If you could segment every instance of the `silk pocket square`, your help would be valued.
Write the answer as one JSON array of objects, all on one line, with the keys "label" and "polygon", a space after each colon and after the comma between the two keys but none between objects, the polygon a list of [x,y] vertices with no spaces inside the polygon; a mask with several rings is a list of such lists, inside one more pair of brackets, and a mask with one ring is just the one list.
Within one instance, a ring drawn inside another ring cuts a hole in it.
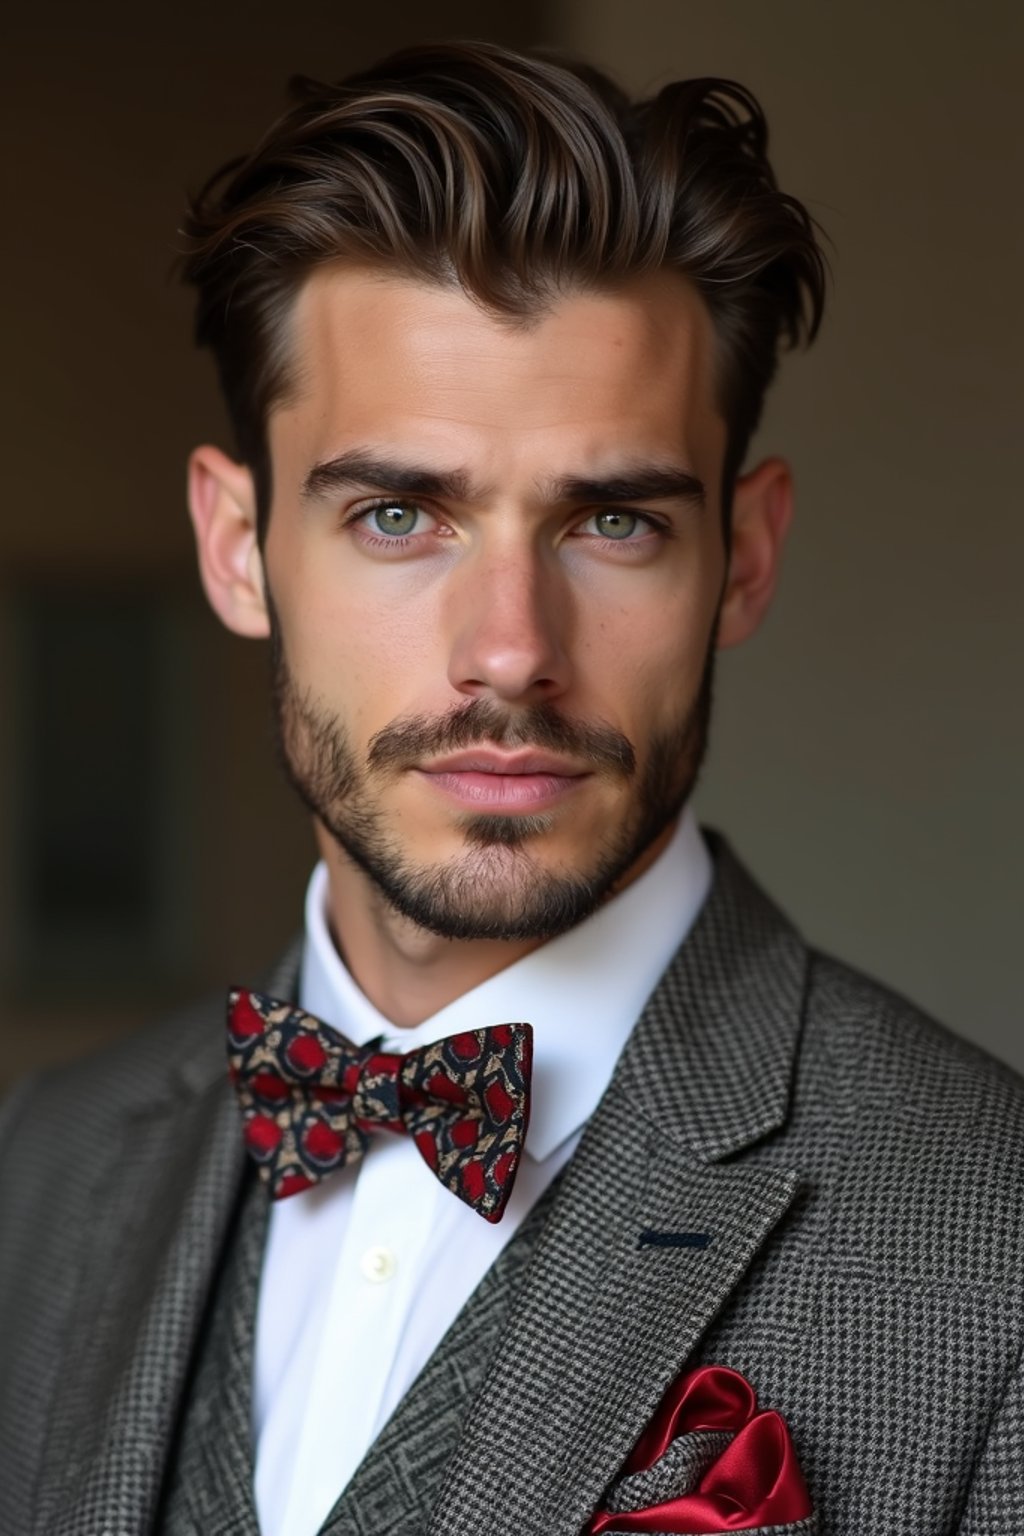
[{"label": "silk pocket square", "polygon": [[786,1423],[777,1412],[759,1410],[753,1388],[741,1374],[723,1366],[702,1366],[677,1379],[635,1448],[622,1475],[610,1489],[605,1507],[594,1515],[583,1536],[710,1536],[714,1533],[736,1531],[811,1536],[817,1525]]}]

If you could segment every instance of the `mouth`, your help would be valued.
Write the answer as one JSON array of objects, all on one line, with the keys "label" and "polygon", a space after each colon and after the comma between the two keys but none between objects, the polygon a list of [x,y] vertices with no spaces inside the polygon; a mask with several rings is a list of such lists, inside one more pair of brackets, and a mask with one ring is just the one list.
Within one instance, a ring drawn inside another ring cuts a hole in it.
[{"label": "mouth", "polygon": [[449,755],[427,763],[416,770],[431,786],[466,809],[514,814],[518,812],[535,813],[552,807],[591,776],[591,771],[570,760],[535,750],[502,751],[495,748],[480,747]]}]

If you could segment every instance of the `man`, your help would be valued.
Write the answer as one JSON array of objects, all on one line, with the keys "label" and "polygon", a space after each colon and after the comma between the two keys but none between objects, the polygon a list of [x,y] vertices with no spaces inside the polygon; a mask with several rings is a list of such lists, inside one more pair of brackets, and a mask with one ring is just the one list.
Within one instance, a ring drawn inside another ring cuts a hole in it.
[{"label": "man", "polygon": [[706,741],[714,650],[751,635],[769,606],[792,505],[790,471],[778,458],[741,468],[780,343],[815,333],[824,266],[808,214],[774,184],[758,104],[735,84],[683,81],[636,105],[592,71],[475,45],[412,50],[336,87],[302,83],[297,103],[251,155],[218,172],[190,210],[187,274],[199,291],[199,339],[213,349],[238,438],[236,455],[202,446],[190,460],[190,499],[206,595],[230,630],[271,642],[282,763],[313,816],[322,859],[309,888],[304,939],[255,991],[232,989],[225,1076],[222,999],[13,1096],[4,1120],[0,1527],[9,1532],[306,1536],[363,1532],[569,1536],[582,1531],[1015,1532],[1024,1530],[1021,1194],[1024,1100],[1017,1078],[844,966],[809,951],[718,838],[698,833],[688,805]]}]

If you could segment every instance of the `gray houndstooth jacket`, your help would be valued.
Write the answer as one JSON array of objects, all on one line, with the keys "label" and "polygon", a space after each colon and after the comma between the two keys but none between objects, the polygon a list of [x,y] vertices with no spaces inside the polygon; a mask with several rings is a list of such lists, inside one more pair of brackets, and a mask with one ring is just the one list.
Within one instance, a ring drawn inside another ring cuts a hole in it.
[{"label": "gray houndstooth jacket", "polygon": [[[847,967],[812,952],[718,843],[715,884],[699,921],[639,1019],[608,1088],[521,1261],[495,1269],[409,1395],[419,1414],[437,1412],[433,1473],[416,1463],[426,1439],[394,1419],[356,1477],[378,1500],[333,1530],[456,1536],[578,1536],[681,1367],[707,1361],[735,1366],[787,1420],[816,1509],[814,1520],[784,1529],[827,1536],[1021,1536],[1024,1531],[1024,1083]],[[189,1370],[244,1172],[236,1107],[224,1082],[221,997],[99,1057],[26,1084],[8,1101],[0,1130],[0,1525],[3,1536],[139,1536],[154,1529]],[[487,1289],[504,1293],[498,1331],[486,1350],[465,1348],[475,1316],[487,1313]],[[643,1233],[706,1233],[707,1246],[662,1246]],[[269,985],[294,984],[294,955]],[[475,1375],[452,1363],[475,1357]]]}]

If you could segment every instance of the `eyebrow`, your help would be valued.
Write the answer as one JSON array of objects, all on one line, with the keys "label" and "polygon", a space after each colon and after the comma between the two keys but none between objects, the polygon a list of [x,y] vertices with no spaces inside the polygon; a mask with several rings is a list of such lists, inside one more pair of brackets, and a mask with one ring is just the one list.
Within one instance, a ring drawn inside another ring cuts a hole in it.
[{"label": "eyebrow", "polygon": [[303,501],[322,498],[340,490],[371,489],[397,494],[429,496],[466,502],[472,499],[468,477],[461,471],[441,471],[416,465],[363,449],[354,449],[314,465],[305,477],[301,492]]},{"label": "eyebrow", "polygon": [[[393,494],[429,496],[464,502],[486,499],[475,490],[464,470],[440,470],[415,464],[359,447],[313,465],[302,485],[302,500],[321,499],[342,490],[371,489]],[[706,488],[700,479],[682,466],[639,463],[607,476],[567,476],[544,482],[545,499],[552,503],[576,502],[617,505],[655,500],[684,500],[703,508],[706,502]]]},{"label": "eyebrow", "polygon": [[595,477],[567,477],[553,482],[548,488],[551,500],[605,504],[616,504],[657,500],[684,500],[702,507],[706,504],[706,487],[699,478],[679,465],[650,465],[642,463],[614,475]]}]

